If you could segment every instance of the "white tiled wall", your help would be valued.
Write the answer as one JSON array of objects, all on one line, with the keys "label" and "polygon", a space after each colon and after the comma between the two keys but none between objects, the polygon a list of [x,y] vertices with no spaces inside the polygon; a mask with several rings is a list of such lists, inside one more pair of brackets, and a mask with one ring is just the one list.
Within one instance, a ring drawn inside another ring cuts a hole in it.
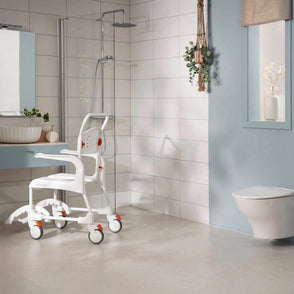
[{"label": "white tiled wall", "polygon": [[131,0],[131,21],[137,23],[137,27],[131,30],[131,87],[132,183],[132,205],[142,208],[205,223],[208,223],[209,216],[208,201],[208,93],[198,93],[196,87],[191,87],[188,81],[188,73],[182,57],[186,43],[196,40],[197,8],[197,0]]}]

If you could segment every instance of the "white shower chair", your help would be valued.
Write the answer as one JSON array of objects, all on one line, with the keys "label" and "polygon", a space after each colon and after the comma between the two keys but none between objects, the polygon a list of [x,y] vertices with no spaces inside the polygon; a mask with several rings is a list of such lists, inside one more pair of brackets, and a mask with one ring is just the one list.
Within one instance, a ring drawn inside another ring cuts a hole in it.
[{"label": "white shower chair", "polygon": [[[72,163],[75,167],[75,174],[61,173],[39,178],[32,180],[29,186],[29,204],[21,207],[11,214],[6,223],[10,224],[15,220],[25,223],[28,222],[31,237],[37,240],[41,238],[43,234],[43,226],[42,221],[49,222],[53,220],[56,227],[62,229],[67,225],[67,221],[75,221],[81,224],[85,224],[89,226],[88,238],[93,244],[99,244],[104,240],[103,227],[99,224],[90,228],[94,223],[94,214],[106,214],[109,228],[112,232],[116,233],[121,230],[122,224],[120,216],[113,213],[115,211],[111,207],[108,195],[105,186],[105,177],[104,172],[105,162],[103,156],[106,146],[104,131],[109,118],[107,114],[99,114],[91,113],[86,115],[82,123],[77,142],[77,151],[62,149],[61,154],[53,155],[38,153],[34,157],[40,158],[64,161]],[[86,191],[86,184],[95,182],[99,184],[105,196],[107,206],[102,209],[95,209],[91,208]],[[70,207],[65,203],[57,199],[57,194],[58,190],[70,191],[82,194],[85,202],[86,208]],[[33,191],[36,189],[53,189],[53,198],[46,199],[41,201],[35,205],[33,203]],[[82,160],[83,156],[91,158],[95,161],[95,170],[92,176],[86,176]],[[98,117],[105,118],[101,127],[88,128],[90,120]],[[73,211],[87,212],[86,216],[82,217],[67,217]],[[43,207],[52,206],[52,215]],[[27,217],[23,218],[18,217],[24,213],[27,213]]]}]

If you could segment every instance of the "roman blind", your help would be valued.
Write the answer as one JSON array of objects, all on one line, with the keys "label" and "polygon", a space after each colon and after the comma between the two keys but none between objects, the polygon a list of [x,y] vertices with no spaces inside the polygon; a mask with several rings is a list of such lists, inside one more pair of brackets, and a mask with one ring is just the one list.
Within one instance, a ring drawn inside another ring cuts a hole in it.
[{"label": "roman blind", "polygon": [[262,24],[282,20],[287,20],[291,19],[291,0],[241,0],[241,26],[245,26]]}]

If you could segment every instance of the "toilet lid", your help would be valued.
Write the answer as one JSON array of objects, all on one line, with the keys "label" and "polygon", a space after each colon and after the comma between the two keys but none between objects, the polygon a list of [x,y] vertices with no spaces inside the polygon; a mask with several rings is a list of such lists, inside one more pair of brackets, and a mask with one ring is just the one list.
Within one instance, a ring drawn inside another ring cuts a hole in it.
[{"label": "toilet lid", "polygon": [[294,196],[294,191],[289,189],[279,188],[260,186],[256,186],[236,191],[232,193],[233,196],[237,198],[256,199],[271,199],[285,197],[290,196]]}]

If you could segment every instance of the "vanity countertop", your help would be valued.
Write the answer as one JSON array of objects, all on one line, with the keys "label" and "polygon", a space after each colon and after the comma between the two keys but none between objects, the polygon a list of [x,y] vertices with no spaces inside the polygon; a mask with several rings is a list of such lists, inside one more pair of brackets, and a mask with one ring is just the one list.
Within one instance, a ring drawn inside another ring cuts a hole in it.
[{"label": "vanity countertop", "polygon": [[34,143],[20,143],[22,144],[16,143],[0,143],[0,147],[8,147],[25,146],[23,147],[30,146],[46,146],[63,145],[68,145],[68,143],[64,142],[58,142],[54,143],[46,142],[38,142]]}]

